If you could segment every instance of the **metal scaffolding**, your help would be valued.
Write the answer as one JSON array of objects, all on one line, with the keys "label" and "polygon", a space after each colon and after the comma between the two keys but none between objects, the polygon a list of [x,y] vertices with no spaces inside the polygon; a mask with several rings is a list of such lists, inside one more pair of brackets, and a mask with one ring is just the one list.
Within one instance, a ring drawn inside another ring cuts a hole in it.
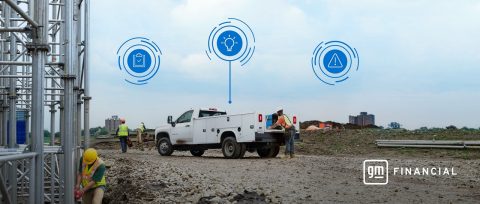
[{"label": "metal scaffolding", "polygon": [[[75,172],[81,150],[89,145],[89,102],[91,98],[89,94],[89,24],[90,0],[0,0],[0,144],[0,203],[74,203]],[[25,122],[25,144],[17,144],[17,128],[20,112]],[[45,120],[48,116],[50,136],[50,141],[44,141]]]}]

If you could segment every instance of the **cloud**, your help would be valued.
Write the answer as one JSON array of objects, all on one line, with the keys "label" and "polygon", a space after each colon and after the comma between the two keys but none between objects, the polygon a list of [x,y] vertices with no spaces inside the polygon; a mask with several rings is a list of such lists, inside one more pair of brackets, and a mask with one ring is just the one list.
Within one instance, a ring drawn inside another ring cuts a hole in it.
[{"label": "cloud", "polygon": [[[186,108],[201,106],[222,106],[240,112],[247,110],[265,110],[280,105],[286,106],[302,118],[346,121],[346,115],[366,111],[376,114],[379,122],[384,123],[396,120],[410,128],[426,125],[440,125],[444,122],[475,125],[475,116],[479,114],[473,101],[478,101],[480,82],[477,78],[479,74],[480,53],[477,48],[480,42],[480,3],[469,1],[388,1],[373,0],[351,1],[344,0],[332,1],[243,0],[215,0],[155,1],[151,0],[125,1],[102,0],[92,2],[92,91],[93,95],[92,112],[96,124],[102,124],[103,119],[114,113],[127,116],[134,122],[142,120],[152,123],[164,122],[166,115],[179,113]],[[232,64],[234,105],[226,105],[228,72],[227,63],[216,59],[209,60],[205,53],[208,36],[213,27],[229,17],[237,17],[248,23],[255,33],[256,41],[256,51],[251,61],[241,68],[238,64]],[[115,52],[119,45],[127,39],[136,36],[145,36],[155,41],[162,49],[162,65],[157,76],[146,86],[134,86],[125,84],[115,65]],[[360,70],[344,83],[335,87],[326,86],[316,79],[310,66],[311,53],[318,43],[330,40],[342,40],[356,48],[360,55]],[[437,113],[447,109],[443,118]]]},{"label": "cloud", "polygon": [[208,58],[205,53],[197,53],[188,55],[180,60],[178,68],[178,71],[182,74],[188,75],[189,79],[190,78],[201,80],[210,80],[220,78],[220,74],[221,70],[225,69],[225,66],[220,66],[220,63],[212,63]]},{"label": "cloud", "polygon": [[211,22],[215,22],[220,19],[222,20],[232,16],[238,13],[238,11],[244,10],[248,1],[224,0],[206,0],[202,1],[192,0],[188,0],[179,4],[173,8],[171,12],[172,20],[177,24],[186,26],[191,27],[200,26],[203,24]]}]

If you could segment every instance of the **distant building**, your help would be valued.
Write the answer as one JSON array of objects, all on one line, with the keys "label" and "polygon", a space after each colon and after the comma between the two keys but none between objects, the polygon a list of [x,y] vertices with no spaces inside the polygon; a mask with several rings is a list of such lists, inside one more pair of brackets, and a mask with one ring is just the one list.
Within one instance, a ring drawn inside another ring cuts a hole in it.
[{"label": "distant building", "polygon": [[105,129],[110,133],[115,132],[120,124],[120,120],[118,116],[116,115],[114,115],[110,118],[105,119]]},{"label": "distant building", "polygon": [[357,124],[357,117],[355,116],[349,116],[349,123],[352,124]]},{"label": "distant building", "polygon": [[375,124],[375,117],[373,114],[369,114],[366,112],[360,112],[360,115],[354,116],[349,116],[349,122],[350,124],[354,124],[360,126],[376,125]]}]

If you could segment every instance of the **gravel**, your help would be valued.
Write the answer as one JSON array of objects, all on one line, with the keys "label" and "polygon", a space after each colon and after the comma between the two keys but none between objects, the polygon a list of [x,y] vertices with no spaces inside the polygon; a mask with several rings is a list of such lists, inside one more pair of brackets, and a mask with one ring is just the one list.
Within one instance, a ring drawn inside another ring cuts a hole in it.
[{"label": "gravel", "polygon": [[125,154],[121,154],[119,149],[99,149],[100,155],[107,163],[107,180],[108,186],[103,203],[330,203],[335,202],[358,203],[386,202],[403,203],[480,203],[480,193],[479,174],[480,160],[463,160],[451,158],[437,159],[410,159],[391,157],[387,158],[392,165],[403,166],[403,165],[434,166],[440,163],[444,166],[455,166],[458,170],[458,175],[453,177],[392,177],[390,183],[384,186],[367,186],[363,184],[362,162],[366,159],[378,159],[352,155],[339,156],[309,155],[299,155],[293,159],[284,160],[279,158],[261,159],[254,153],[247,153],[245,159],[225,159],[219,150],[208,150],[203,157],[192,157],[189,152],[174,152],[173,156],[163,157],[158,154],[155,149],[143,151],[131,149]]}]

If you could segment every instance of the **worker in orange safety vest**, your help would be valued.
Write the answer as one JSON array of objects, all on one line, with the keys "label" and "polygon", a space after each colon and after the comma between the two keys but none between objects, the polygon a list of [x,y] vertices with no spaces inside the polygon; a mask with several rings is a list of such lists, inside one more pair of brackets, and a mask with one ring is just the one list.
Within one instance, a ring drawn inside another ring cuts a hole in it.
[{"label": "worker in orange safety vest", "polygon": [[278,119],[276,123],[271,126],[270,129],[274,129],[278,127],[280,127],[285,130],[285,146],[286,144],[285,152],[285,156],[281,158],[293,158],[295,157],[294,148],[294,139],[296,132],[295,127],[292,123],[288,116],[283,113],[283,107],[278,107],[277,110]]}]

